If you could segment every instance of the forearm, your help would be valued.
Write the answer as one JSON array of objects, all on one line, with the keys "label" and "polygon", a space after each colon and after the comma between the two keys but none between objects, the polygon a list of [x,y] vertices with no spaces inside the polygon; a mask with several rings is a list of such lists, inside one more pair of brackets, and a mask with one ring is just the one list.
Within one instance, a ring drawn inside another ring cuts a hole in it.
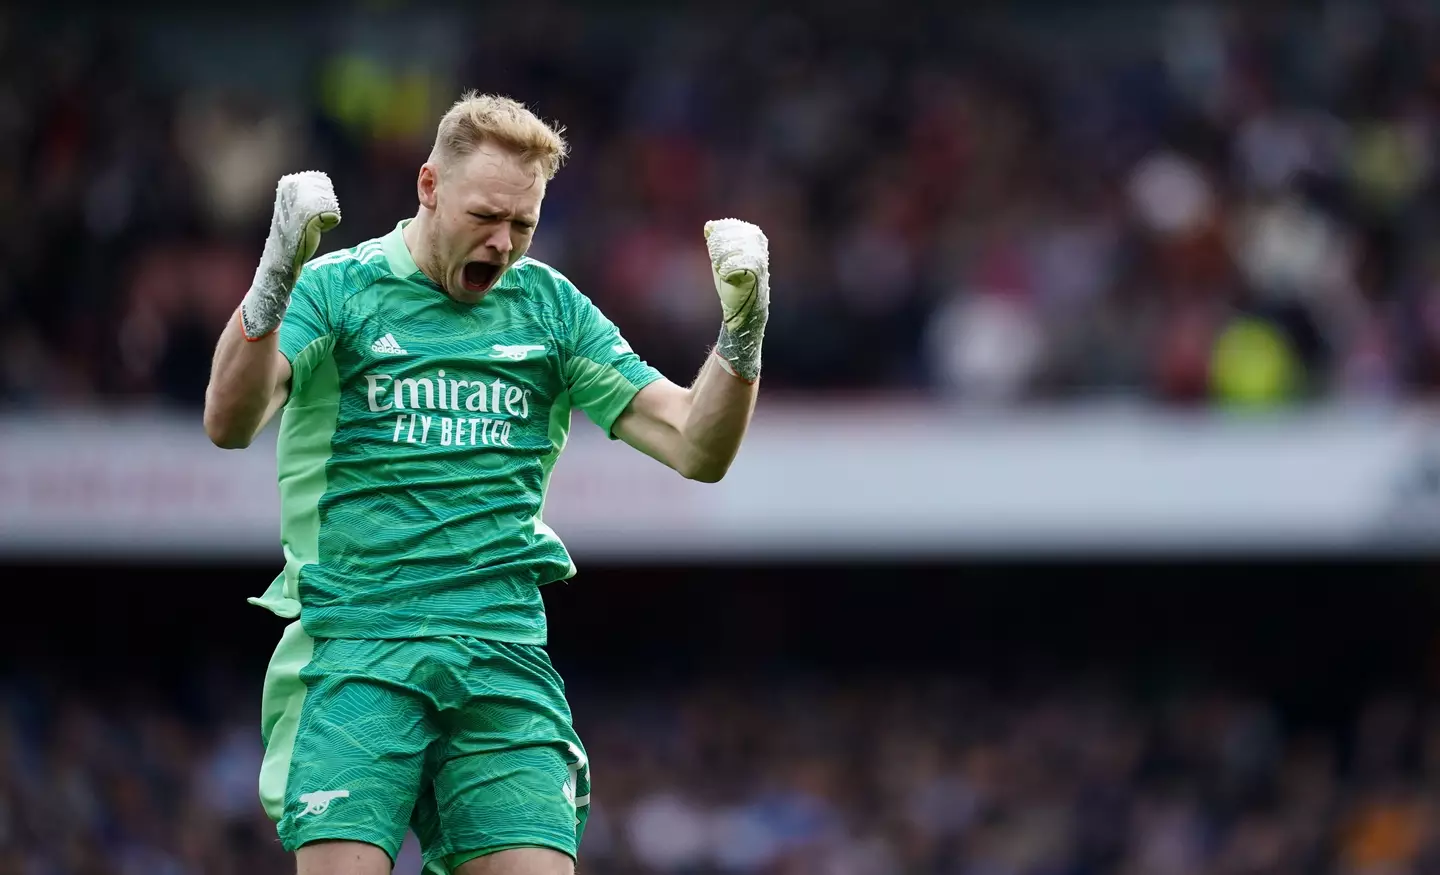
[{"label": "forearm", "polygon": [[204,418],[206,433],[216,445],[226,448],[246,447],[263,426],[281,380],[281,357],[278,350],[278,331],[255,340],[246,340],[239,316],[229,321],[219,339],[212,362],[211,376],[206,392]]},{"label": "forearm", "polygon": [[718,353],[711,353],[688,392],[688,406],[681,431],[687,457],[684,467],[686,475],[699,481],[714,482],[722,478],[736,457],[749,425],[758,394],[758,381],[748,382],[730,373]]},{"label": "forearm", "polygon": [[339,206],[327,175],[309,170],[280,178],[270,229],[253,281],[237,312],[222,331],[212,362],[211,378],[206,391],[204,426],[211,441],[224,448],[242,448],[249,444],[284,400],[291,374],[289,362],[279,353],[278,337],[301,267],[315,252],[322,233],[340,222]]},{"label": "forearm", "polygon": [[706,240],[724,316],[717,344],[687,394],[687,407],[680,432],[685,449],[687,476],[707,482],[717,481],[726,474],[746,433],[756,401],[769,302],[768,243],[758,226],[729,219],[706,223]]},{"label": "forearm", "polygon": [[768,242],[758,226],[732,219],[708,222],[705,231],[717,291],[722,302],[723,320],[717,345],[688,390],[662,378],[643,388],[613,425],[615,435],[690,479],[706,482],[720,481],[734,461],[749,424],[757,396],[764,335],[769,303]]},{"label": "forearm", "polygon": [[757,394],[769,300],[768,265],[768,242],[756,226],[734,220],[708,223],[706,236],[724,316],[717,344],[689,392],[689,407],[681,434],[693,458],[692,465],[701,480],[718,480],[728,469],[737,454],[749,424]]}]

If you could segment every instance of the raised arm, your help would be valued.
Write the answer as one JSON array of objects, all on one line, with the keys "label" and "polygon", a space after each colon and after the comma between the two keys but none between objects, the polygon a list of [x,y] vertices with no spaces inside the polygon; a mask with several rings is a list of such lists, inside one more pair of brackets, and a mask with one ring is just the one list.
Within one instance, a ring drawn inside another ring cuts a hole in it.
[{"label": "raised arm", "polygon": [[717,354],[711,353],[692,385],[687,389],[663,378],[640,390],[625,413],[615,422],[614,432],[621,440],[672,468],[686,478],[704,482],[718,482],[728,472],[747,430],[757,394],[757,383],[748,383],[730,374]]},{"label": "raised arm", "polygon": [[614,425],[614,435],[690,479],[716,483],[728,472],[748,428],[757,396],[762,343],[769,305],[768,242],[759,228],[749,223],[729,219],[708,223],[705,229],[716,289],[722,301],[723,323],[718,342],[693,384],[685,389],[663,378],[640,390]]},{"label": "raised arm", "polygon": [[339,206],[329,179],[323,173],[305,172],[284,176],[279,182],[270,232],[252,284],[237,313],[223,331],[217,345],[205,400],[204,424],[207,435],[218,446],[229,449],[247,447],[286,400],[292,367],[279,348],[279,329],[289,307],[292,293],[304,263],[317,251],[321,234],[340,222]]},{"label": "raised arm", "polygon": [[237,317],[229,322],[220,337],[212,362],[212,371],[205,398],[204,423],[206,434],[215,445],[227,449],[240,449],[249,445],[287,399],[292,366],[278,348],[278,332],[273,331],[253,341],[245,337],[241,319]]}]

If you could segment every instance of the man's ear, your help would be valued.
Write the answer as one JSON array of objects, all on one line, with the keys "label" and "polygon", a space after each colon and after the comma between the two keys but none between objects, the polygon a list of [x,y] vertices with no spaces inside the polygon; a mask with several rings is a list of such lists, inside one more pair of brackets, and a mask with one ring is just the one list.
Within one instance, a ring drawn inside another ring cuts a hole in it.
[{"label": "man's ear", "polygon": [[439,182],[439,168],[434,162],[426,162],[420,169],[417,181],[417,195],[420,204],[427,209],[435,210],[437,202],[437,190]]}]

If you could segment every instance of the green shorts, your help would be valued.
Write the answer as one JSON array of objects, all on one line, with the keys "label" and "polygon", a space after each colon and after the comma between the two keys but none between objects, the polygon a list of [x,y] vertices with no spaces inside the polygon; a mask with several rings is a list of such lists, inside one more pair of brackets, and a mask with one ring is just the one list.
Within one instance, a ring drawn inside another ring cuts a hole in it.
[{"label": "green shorts", "polygon": [[545,847],[575,856],[588,814],[589,763],[574,729],[562,682],[542,647],[459,637],[388,640],[312,639],[298,621],[288,626],[267,669],[262,700],[262,735],[265,751],[260,778],[260,797],[287,851],[317,840],[356,840],[380,846],[394,860],[409,827],[419,838],[429,872],[445,872],[474,857],[515,847]]}]

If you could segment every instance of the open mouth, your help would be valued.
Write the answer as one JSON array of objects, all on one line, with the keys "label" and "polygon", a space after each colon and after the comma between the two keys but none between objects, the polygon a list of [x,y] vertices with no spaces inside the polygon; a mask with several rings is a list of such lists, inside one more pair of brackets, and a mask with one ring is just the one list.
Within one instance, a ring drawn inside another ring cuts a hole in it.
[{"label": "open mouth", "polygon": [[503,265],[480,261],[469,261],[464,266],[462,273],[462,280],[464,288],[470,292],[487,292],[503,271]]}]

